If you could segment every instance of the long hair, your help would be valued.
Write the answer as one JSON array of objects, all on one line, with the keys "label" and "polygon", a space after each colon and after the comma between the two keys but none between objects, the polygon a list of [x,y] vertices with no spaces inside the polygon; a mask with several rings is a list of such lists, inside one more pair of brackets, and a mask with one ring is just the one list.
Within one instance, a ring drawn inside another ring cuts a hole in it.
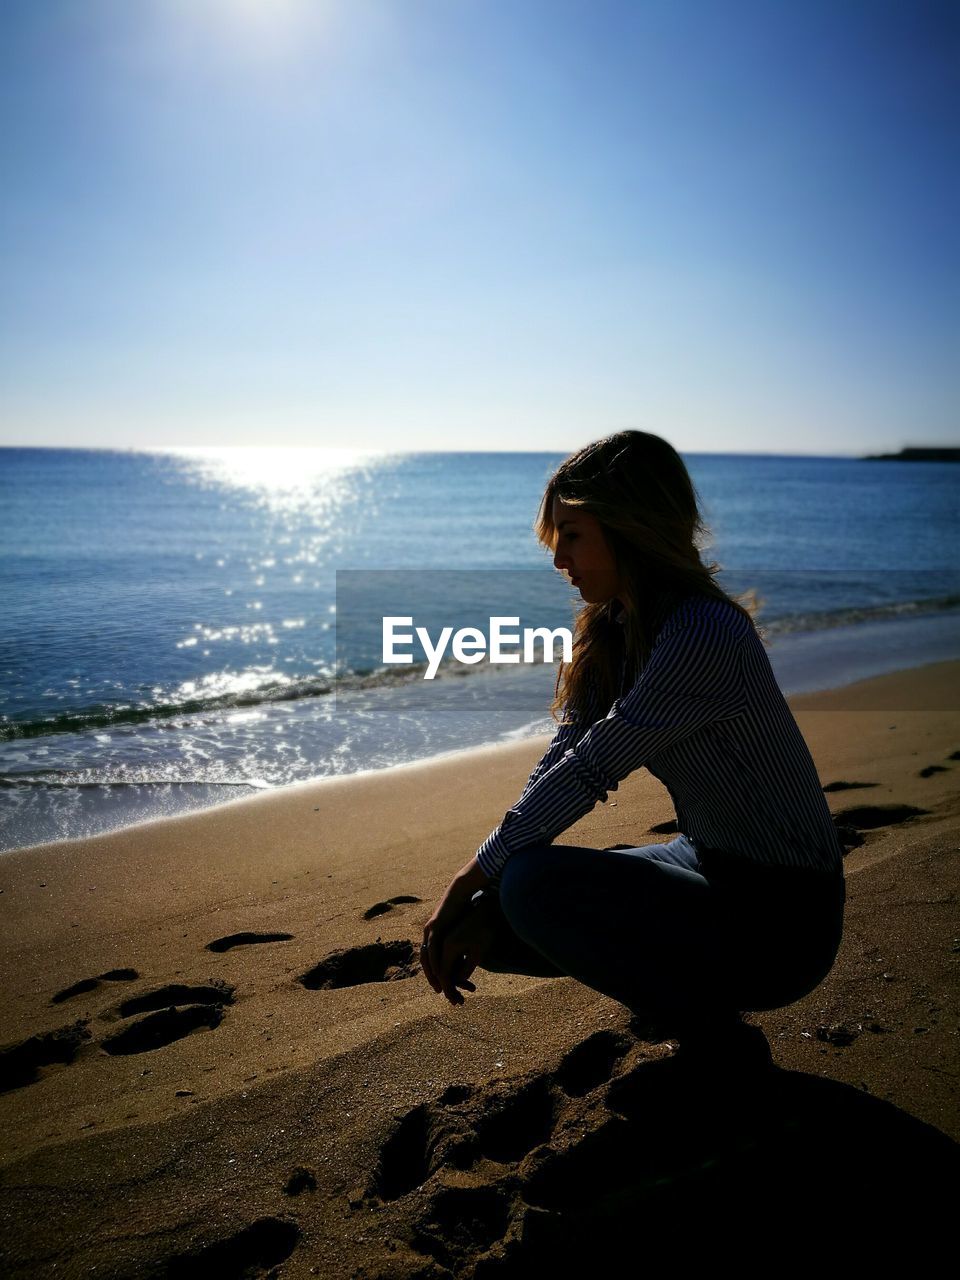
[{"label": "long hair", "polygon": [[696,593],[727,601],[753,622],[758,603],[752,591],[734,599],[714,580],[721,566],[701,561],[701,548],[708,545],[709,532],[703,520],[696,490],[679,453],[662,438],[642,431],[624,430],[587,446],[565,460],[548,482],[534,528],[539,541],[553,553],[557,534],[553,519],[554,499],[585,509],[598,519],[617,566],[626,614],[623,622],[615,622],[612,603],[585,603],[576,615],[571,663],[560,665],[552,708],[554,716],[564,707],[577,716],[585,709],[591,682],[605,707],[617,697],[624,656],[636,676],[648,659],[654,640],[654,622],[667,596]]}]

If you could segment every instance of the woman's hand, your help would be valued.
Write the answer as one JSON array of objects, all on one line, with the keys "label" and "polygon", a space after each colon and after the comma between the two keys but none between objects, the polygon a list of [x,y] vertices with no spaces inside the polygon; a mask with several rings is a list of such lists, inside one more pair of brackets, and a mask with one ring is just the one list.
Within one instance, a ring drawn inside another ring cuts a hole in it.
[{"label": "woman's hand", "polygon": [[471,903],[466,913],[442,941],[439,978],[445,996],[455,1005],[462,1004],[464,1000],[458,988],[472,992],[476,989],[470,978],[477,965],[482,963],[497,933],[498,921],[481,901]]},{"label": "woman's hand", "polygon": [[442,994],[454,1005],[463,1004],[463,997],[456,987],[472,991],[476,988],[468,980],[490,941],[490,929],[479,927],[479,913],[470,911],[470,904],[474,894],[490,882],[475,859],[471,859],[454,878],[425,926],[420,958],[426,978],[435,991]]}]

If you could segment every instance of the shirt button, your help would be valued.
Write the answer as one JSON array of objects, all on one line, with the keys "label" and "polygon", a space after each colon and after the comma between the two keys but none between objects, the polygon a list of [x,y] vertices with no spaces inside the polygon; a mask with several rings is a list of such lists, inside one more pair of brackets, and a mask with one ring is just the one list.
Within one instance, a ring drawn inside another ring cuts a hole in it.
[{"label": "shirt button", "polygon": [[546,826],[542,825],[539,828],[540,833],[545,833],[547,829]]}]

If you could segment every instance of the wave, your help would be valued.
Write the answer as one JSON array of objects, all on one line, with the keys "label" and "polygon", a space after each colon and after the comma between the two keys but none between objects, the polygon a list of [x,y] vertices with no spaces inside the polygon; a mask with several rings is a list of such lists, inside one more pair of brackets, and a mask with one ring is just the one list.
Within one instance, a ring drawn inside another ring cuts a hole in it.
[{"label": "wave", "polygon": [[[226,712],[260,706],[299,702],[328,695],[419,682],[428,668],[427,661],[408,664],[343,670],[334,675],[283,680],[267,679],[262,684],[237,690],[137,704],[97,704],[30,718],[0,717],[0,742],[62,734],[73,734],[160,722],[182,717]],[[792,614],[764,621],[761,607],[756,621],[763,636],[771,638],[960,610],[960,594],[949,594],[937,597]],[[436,678],[463,677],[492,669],[489,661],[464,666],[448,656],[437,668]]]},{"label": "wave", "polygon": [[838,609],[787,615],[764,622],[761,615],[758,619],[759,628],[768,636],[784,635],[858,625],[874,622],[924,616],[940,612],[947,612],[960,609],[960,595],[950,594],[942,596],[908,601],[893,602],[866,606],[849,606]]},{"label": "wave", "polygon": [[0,742],[59,734],[78,733],[163,721],[185,716],[207,714],[281,703],[297,702],[352,690],[404,683],[420,679],[429,665],[424,662],[405,666],[345,672],[334,677],[293,679],[282,682],[268,681],[261,685],[218,694],[185,697],[140,704],[107,704],[101,703],[31,718],[0,717]]},{"label": "wave", "polygon": [[153,787],[241,787],[258,790],[271,789],[274,785],[261,779],[216,780],[189,778],[150,778],[125,780],[107,779],[84,781],[60,778],[53,774],[28,775],[9,774],[0,776],[0,790],[15,790],[32,788],[76,790]]}]

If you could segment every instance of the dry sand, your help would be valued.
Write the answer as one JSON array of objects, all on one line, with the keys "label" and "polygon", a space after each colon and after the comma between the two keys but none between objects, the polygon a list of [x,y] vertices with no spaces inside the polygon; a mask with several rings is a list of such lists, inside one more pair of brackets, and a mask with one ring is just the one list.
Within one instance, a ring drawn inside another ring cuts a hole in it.
[{"label": "dry sand", "polygon": [[[697,1249],[739,1259],[757,1242],[780,1243],[822,1262],[828,1225],[853,1261],[897,1236],[926,1252],[957,1192],[960,740],[960,663],[942,663],[791,701],[848,842],[846,932],[834,970],[814,993],[789,1008],[750,1016],[768,1034],[777,1068],[764,1090],[692,1089],[677,1073],[672,1044],[643,1039],[623,1007],[572,981],[475,973],[478,991],[456,1010],[431,990],[414,962],[422,926],[448,881],[515,799],[545,740],[483,750],[374,775],[291,787],[197,814],[0,856],[0,998],[2,1274],[9,1276],[403,1277],[567,1275],[588,1266],[611,1274],[628,1247],[633,1268],[662,1248],[673,1261]],[[588,845],[655,842],[674,816],[665,788],[642,770],[563,838]]]}]

